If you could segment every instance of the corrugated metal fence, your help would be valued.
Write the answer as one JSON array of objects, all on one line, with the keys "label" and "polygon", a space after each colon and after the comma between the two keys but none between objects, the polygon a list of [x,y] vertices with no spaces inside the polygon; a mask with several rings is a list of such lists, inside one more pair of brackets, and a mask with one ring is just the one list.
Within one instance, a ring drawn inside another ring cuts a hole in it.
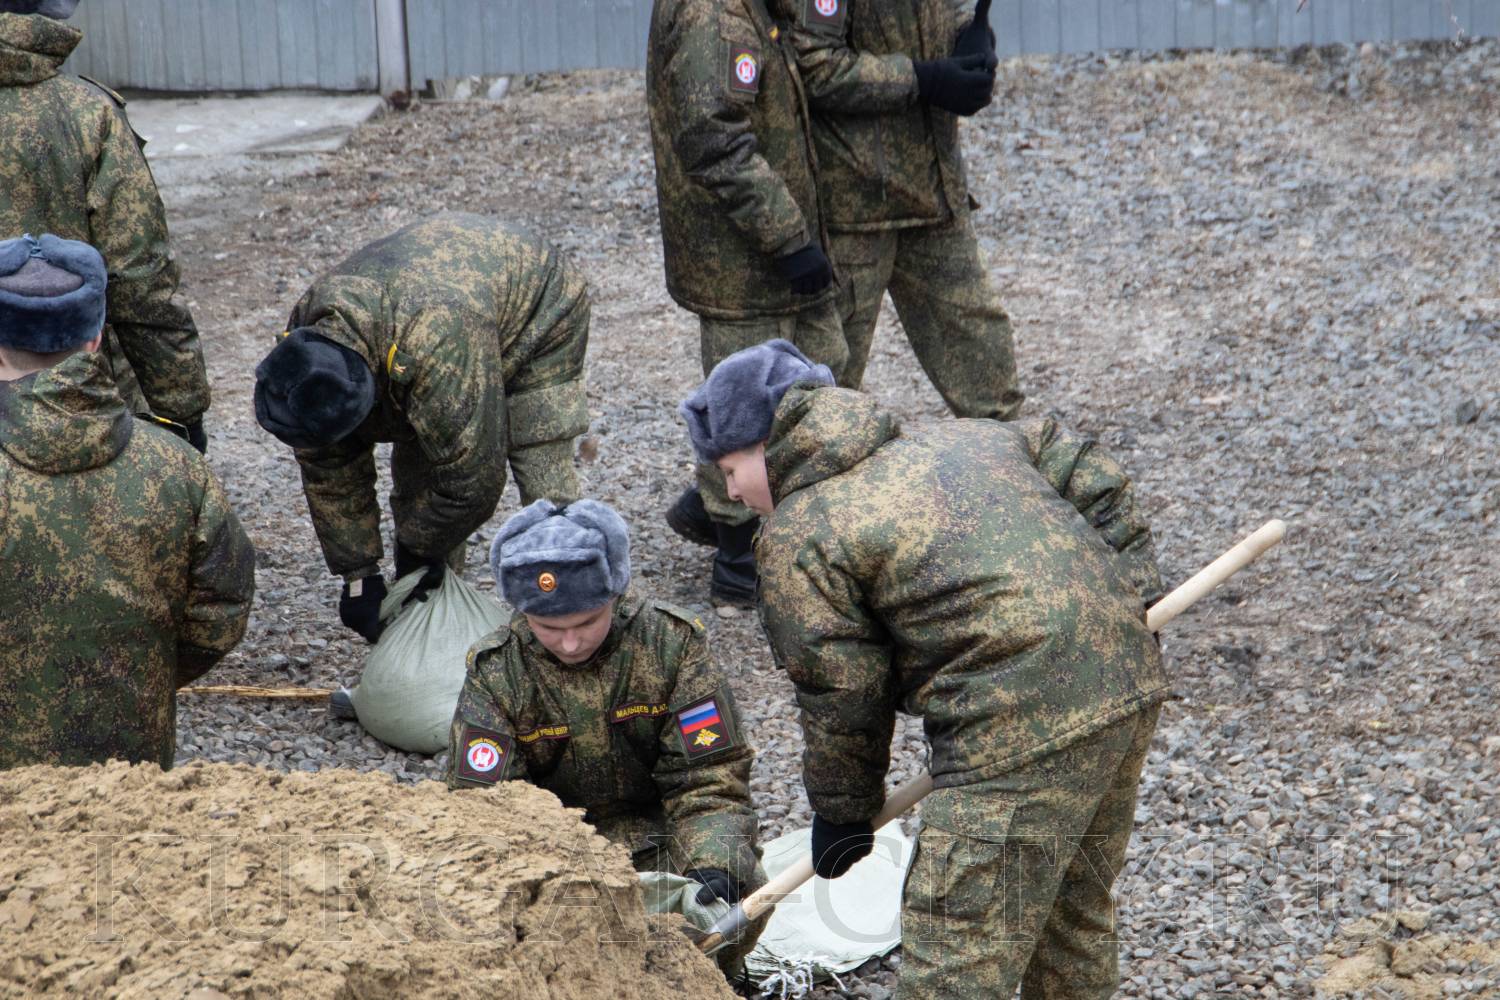
[{"label": "corrugated metal fence", "polygon": [[[182,91],[285,89],[372,90],[407,76],[420,88],[427,80],[586,68],[640,68],[652,0],[112,0],[83,4],[75,18],[87,37],[67,68],[121,87]],[[1500,35],[1500,0],[1308,0],[1300,12],[1297,0],[994,0],[992,20],[1004,55],[1082,52],[1104,49],[1272,48],[1299,45]],[[389,33],[404,31],[404,38],[379,37],[378,23]]]}]

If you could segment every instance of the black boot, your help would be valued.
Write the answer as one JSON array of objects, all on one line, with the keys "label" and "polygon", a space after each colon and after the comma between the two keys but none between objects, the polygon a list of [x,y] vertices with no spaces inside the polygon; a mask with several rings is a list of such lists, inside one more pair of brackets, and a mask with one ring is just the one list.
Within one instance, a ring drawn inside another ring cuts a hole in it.
[{"label": "black boot", "polygon": [[732,526],[715,523],[718,539],[718,549],[714,559],[710,594],[715,604],[751,609],[756,605],[757,587],[757,576],[753,544],[754,535],[760,524],[756,518],[743,524]]},{"label": "black boot", "polygon": [[703,546],[717,546],[718,539],[714,524],[708,515],[697,487],[693,486],[684,491],[666,513],[666,521],[675,533],[687,540]]}]

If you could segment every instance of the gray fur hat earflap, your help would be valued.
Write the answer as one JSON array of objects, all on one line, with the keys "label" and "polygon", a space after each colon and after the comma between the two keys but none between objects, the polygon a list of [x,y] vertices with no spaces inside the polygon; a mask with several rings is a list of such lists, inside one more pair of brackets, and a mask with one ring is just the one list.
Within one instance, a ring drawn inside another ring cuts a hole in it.
[{"label": "gray fur hat earflap", "polygon": [[712,462],[723,456],[747,448],[768,438],[776,409],[788,389],[799,381],[831,386],[835,381],[830,368],[813,362],[787,340],[777,339],[734,353],[717,364],[701,386],[678,409],[687,424],[691,440],[700,461]]},{"label": "gray fur hat earflap", "polygon": [[535,502],[507,520],[491,544],[490,561],[496,584],[505,600],[522,613],[544,616],[565,616],[595,609],[625,592],[630,582],[629,537],[625,521],[610,507],[594,500],[580,500],[560,507],[545,499]]}]

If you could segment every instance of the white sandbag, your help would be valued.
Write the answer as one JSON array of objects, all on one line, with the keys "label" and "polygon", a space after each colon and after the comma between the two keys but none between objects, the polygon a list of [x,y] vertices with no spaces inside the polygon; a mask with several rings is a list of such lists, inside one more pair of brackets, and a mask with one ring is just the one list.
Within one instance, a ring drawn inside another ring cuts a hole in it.
[{"label": "white sandbag", "polygon": [[[914,845],[895,822],[877,832],[873,851],[837,880],[813,879],[777,905],[766,928],[746,961],[747,972],[771,996],[801,996],[813,983],[855,969],[872,957],[885,955],[901,943],[900,910],[906,872]],[[771,879],[810,852],[810,831],[805,829],[789,833],[764,845],[763,867]]]},{"label": "white sandbag", "polygon": [[359,685],[353,690],[352,699],[360,724],[380,741],[408,752],[436,754],[447,747],[450,724],[465,677],[467,652],[473,643],[509,620],[510,612],[493,598],[477,590],[449,569],[445,569],[442,583],[423,600],[401,607],[424,574],[418,570],[395,582],[381,606],[381,619],[387,626],[368,657]]}]

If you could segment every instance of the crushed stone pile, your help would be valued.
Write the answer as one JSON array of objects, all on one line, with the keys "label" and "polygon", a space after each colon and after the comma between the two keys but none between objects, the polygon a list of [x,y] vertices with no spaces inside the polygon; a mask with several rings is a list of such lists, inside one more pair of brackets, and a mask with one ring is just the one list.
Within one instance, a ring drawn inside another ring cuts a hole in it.
[{"label": "crushed stone pile", "polygon": [[32,767],[0,774],[0,997],[61,996],[210,1000],[222,998],[524,997],[535,1000],[613,997],[649,999],[733,997],[713,963],[696,952],[671,918],[647,917],[629,860],[547,792],[517,782],[483,792],[450,793],[439,782],[400,787],[387,775],[347,771],[283,774],[244,765],[191,764],[169,772],[117,763],[85,768]]}]

